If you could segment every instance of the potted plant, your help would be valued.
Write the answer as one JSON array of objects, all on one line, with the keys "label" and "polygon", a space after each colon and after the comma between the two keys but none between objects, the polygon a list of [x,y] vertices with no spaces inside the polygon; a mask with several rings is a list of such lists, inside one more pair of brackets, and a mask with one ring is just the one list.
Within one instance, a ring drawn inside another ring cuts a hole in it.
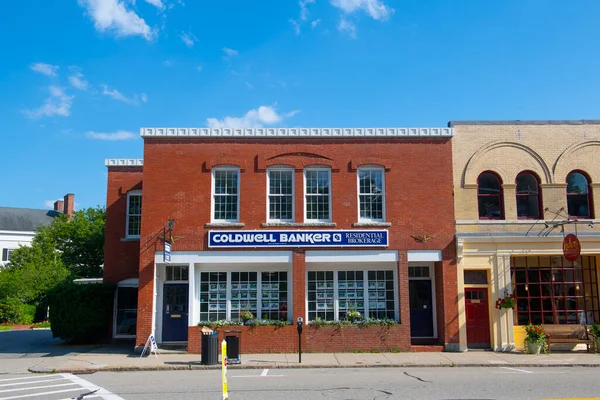
[{"label": "potted plant", "polygon": [[352,307],[351,307],[349,311],[346,314],[346,320],[350,321],[351,322],[355,322],[361,320],[362,320],[362,314]]},{"label": "potted plant", "polygon": [[525,327],[526,333],[526,337],[524,341],[524,344],[529,354],[540,354],[540,352],[547,353],[548,350],[547,345],[547,341],[549,337],[541,325],[534,325],[530,323]]},{"label": "potted plant", "polygon": [[242,310],[239,315],[239,316],[242,320],[245,326],[246,325],[247,325],[250,320],[254,319],[254,316],[249,310],[245,309],[247,310]]},{"label": "potted plant", "polygon": [[589,333],[595,338],[596,350],[598,352],[600,352],[600,347],[599,349],[600,341],[600,325],[595,323],[593,323],[588,329]]},{"label": "potted plant", "polygon": [[509,294],[509,292],[505,290],[504,295],[504,296],[497,299],[495,304],[495,308],[499,310],[504,309],[512,309],[515,307],[516,303],[516,298],[513,294]]}]

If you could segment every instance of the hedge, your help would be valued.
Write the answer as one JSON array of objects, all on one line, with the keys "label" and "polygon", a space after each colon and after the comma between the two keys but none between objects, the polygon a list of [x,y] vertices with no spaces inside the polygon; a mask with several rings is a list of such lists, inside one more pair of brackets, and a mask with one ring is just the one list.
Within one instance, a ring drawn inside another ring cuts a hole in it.
[{"label": "hedge", "polygon": [[33,323],[36,309],[36,305],[25,304],[20,299],[14,298],[6,298],[0,300],[0,323],[20,324],[27,325]]},{"label": "hedge", "polygon": [[81,285],[70,283],[64,283],[51,290],[48,296],[50,311],[50,319],[53,336],[76,343],[95,343],[101,338],[107,336],[109,323],[112,315],[115,286],[107,284],[89,284]]}]

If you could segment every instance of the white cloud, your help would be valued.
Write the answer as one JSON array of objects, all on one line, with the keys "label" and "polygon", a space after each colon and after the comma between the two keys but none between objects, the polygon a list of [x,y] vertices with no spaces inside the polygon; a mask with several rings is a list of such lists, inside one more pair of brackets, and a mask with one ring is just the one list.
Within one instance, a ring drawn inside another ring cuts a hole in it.
[{"label": "white cloud", "polygon": [[239,53],[238,51],[230,48],[225,47],[221,50],[226,54],[226,58],[231,57],[237,56]]},{"label": "white cloud", "polygon": [[88,15],[93,20],[96,30],[103,32],[108,31],[113,33],[117,36],[140,36],[147,40],[151,40],[156,36],[156,31],[148,26],[144,19],[131,10],[127,9],[124,2],[120,0],[78,0],[79,4],[86,9]]},{"label": "white cloud", "polygon": [[139,105],[139,100],[144,103],[148,100],[146,93],[142,93],[138,96],[137,94],[130,98],[124,95],[116,89],[110,89],[107,85],[103,84],[99,86],[101,86],[103,90],[102,93],[104,95],[112,98],[115,100],[123,102],[128,104]]},{"label": "white cloud", "polygon": [[243,117],[232,117],[228,116],[221,120],[214,118],[207,118],[207,126],[210,128],[256,128],[279,123],[285,118],[290,117],[296,114],[298,110],[293,111],[284,115],[280,115],[273,107],[267,106],[260,106],[259,108],[248,111]]},{"label": "white cloud", "polygon": [[394,9],[384,4],[384,2],[380,0],[330,0],[330,2],[333,6],[341,9],[347,14],[351,14],[355,12],[362,11],[366,13],[374,19],[381,21],[386,20],[394,13]]},{"label": "white cloud", "polygon": [[311,22],[311,28],[314,29],[321,21],[321,19],[318,19]]},{"label": "white cloud", "polygon": [[248,89],[253,89],[254,87],[252,84],[246,81],[245,84],[246,85]]},{"label": "white cloud", "polygon": [[169,67],[173,65],[173,62],[170,60],[166,60],[162,63],[165,67]]},{"label": "white cloud", "polygon": [[45,200],[43,204],[45,208],[50,209],[54,209],[54,202],[55,204],[56,200]]},{"label": "white cloud", "polygon": [[163,10],[165,9],[165,5],[163,4],[161,0],[145,0],[146,2],[156,7],[161,10]]},{"label": "white cloud", "polygon": [[109,133],[89,131],[85,133],[86,137],[97,140],[107,140],[111,141],[126,140],[136,139],[139,136],[132,132],[126,131],[118,131]]},{"label": "white cloud", "polygon": [[198,41],[197,37],[190,32],[181,32],[180,36],[181,40],[185,43],[186,46],[190,48],[194,46],[195,42]]},{"label": "white cloud", "polygon": [[198,72],[201,72],[203,68],[203,66],[202,65],[198,65],[197,68]]},{"label": "white cloud", "polygon": [[79,72],[75,72],[73,75],[69,76],[68,80],[72,86],[80,90],[87,90],[88,88],[89,82],[82,78],[85,76],[83,74]]},{"label": "white cloud", "polygon": [[48,117],[57,115],[60,116],[70,116],[70,110],[74,96],[68,96],[65,92],[63,88],[53,85],[48,88],[51,96],[45,100],[43,105],[34,110],[25,110],[24,112],[28,117],[33,119],[48,116]]},{"label": "white cloud", "polygon": [[301,30],[300,28],[300,24],[296,21],[293,19],[288,19],[289,23],[292,24],[293,28],[294,28],[294,32],[296,35],[300,35]]},{"label": "white cloud", "polygon": [[342,17],[339,22],[337,27],[339,31],[348,33],[349,37],[356,38],[356,29],[355,24]]},{"label": "white cloud", "polygon": [[285,116],[287,118],[293,117],[294,116],[300,112],[300,110],[293,110],[293,111],[286,113]]},{"label": "white cloud", "polygon": [[40,63],[35,63],[30,65],[30,69],[34,71],[35,72],[40,73],[47,76],[57,76],[57,72],[59,68],[59,66],[55,66],[50,64]]},{"label": "white cloud", "polygon": [[307,4],[313,4],[317,1],[315,0],[300,0],[299,3],[301,10],[300,15],[300,19],[304,21],[305,20],[307,20],[308,16],[309,13],[307,8]]}]

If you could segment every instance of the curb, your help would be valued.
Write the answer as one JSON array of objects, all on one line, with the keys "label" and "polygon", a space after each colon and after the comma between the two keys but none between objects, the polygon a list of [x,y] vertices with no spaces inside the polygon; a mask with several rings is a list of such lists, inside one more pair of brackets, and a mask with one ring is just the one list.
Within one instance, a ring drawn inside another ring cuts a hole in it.
[{"label": "curb", "polygon": [[[268,364],[262,365],[229,365],[227,370],[276,369],[322,369],[375,368],[479,368],[483,367],[488,368],[600,368],[600,364],[571,364],[567,363],[547,364],[537,364],[533,363],[523,364],[479,364],[475,363],[463,364],[385,364],[331,365],[272,365]],[[49,369],[31,367],[27,370],[32,373],[62,373],[85,374],[92,374],[98,372],[130,372],[153,371],[203,370],[221,370],[221,365],[210,366],[189,364],[190,365],[171,365],[149,366],[123,366],[100,368],[90,368],[80,369],[58,368]]]}]

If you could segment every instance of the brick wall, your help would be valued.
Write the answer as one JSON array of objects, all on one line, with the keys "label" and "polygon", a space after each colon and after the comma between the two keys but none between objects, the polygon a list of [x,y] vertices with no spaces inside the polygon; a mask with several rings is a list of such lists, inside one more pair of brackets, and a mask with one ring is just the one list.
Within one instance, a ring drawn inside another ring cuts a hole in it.
[{"label": "brick wall", "polygon": [[[325,326],[319,327],[305,326],[301,338],[303,352],[321,353],[328,352],[375,351],[384,351],[397,350],[406,351],[410,350],[410,338],[405,326],[398,325],[388,327],[378,326],[363,327],[353,326]],[[219,329],[219,343],[223,340],[225,335],[224,331],[229,329],[241,331],[241,354],[271,353],[293,353],[298,351],[298,337],[296,325],[284,326],[286,327],[262,326],[257,327],[239,326]],[[194,354],[201,354],[201,348],[200,327],[188,327],[188,352]]]},{"label": "brick wall", "polygon": [[116,283],[125,279],[138,277],[140,240],[124,241],[126,231],[127,191],[141,189],[143,175],[141,167],[109,167],[108,172],[107,199],[106,204],[106,221],[105,232],[104,267],[103,280],[108,283]]},{"label": "brick wall", "polygon": [[[332,167],[332,220],[336,225],[335,229],[358,229],[352,225],[358,221],[357,166],[375,164],[385,166],[386,204],[386,221],[392,224],[389,228],[390,243],[387,249],[398,250],[404,259],[399,265],[400,310],[404,332],[408,341],[409,333],[408,286],[406,260],[406,250],[445,249],[454,242],[454,212],[453,208],[451,142],[447,139],[373,139],[369,140],[351,139],[326,140],[318,139],[234,139],[230,140],[204,139],[160,139],[146,138],[144,146],[144,179],[142,229],[140,244],[140,281],[138,327],[138,344],[142,344],[152,329],[153,273],[154,252],[163,248],[159,237],[163,226],[170,218],[175,220],[174,236],[179,238],[171,251],[207,251],[207,223],[211,222],[211,169],[218,165],[236,165],[240,167],[240,221],[246,225],[240,229],[269,229],[260,227],[266,220],[266,168],[273,165],[289,165],[295,169],[295,222],[303,222],[303,167],[310,165],[326,165]],[[304,315],[305,269],[303,249],[294,252],[294,312]],[[451,283],[444,301],[437,301],[446,308],[437,312],[449,321],[454,320],[458,309],[452,299],[456,297],[455,287]],[[425,243],[417,243],[410,235],[433,235],[433,239]],[[455,254],[444,252],[444,268],[455,262]]]}]

